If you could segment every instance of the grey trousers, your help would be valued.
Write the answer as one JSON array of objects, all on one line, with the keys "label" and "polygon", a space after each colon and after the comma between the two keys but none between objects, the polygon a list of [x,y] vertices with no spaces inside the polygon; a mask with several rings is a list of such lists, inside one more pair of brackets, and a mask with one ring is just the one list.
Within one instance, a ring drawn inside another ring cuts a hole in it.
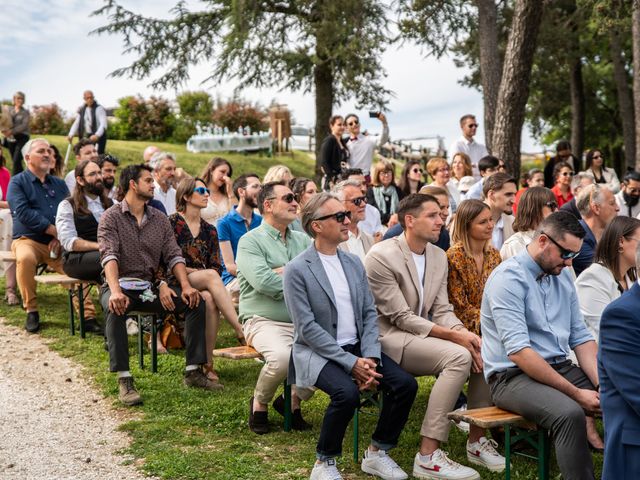
[{"label": "grey trousers", "polygon": [[[587,441],[585,412],[577,402],[554,388],[537,382],[517,368],[511,368],[490,377],[491,395],[496,406],[517,413],[550,431],[553,437],[558,464],[564,480],[594,480],[594,472],[592,460]],[[551,365],[557,372],[578,388],[595,390],[593,385],[581,369],[567,361]]]}]

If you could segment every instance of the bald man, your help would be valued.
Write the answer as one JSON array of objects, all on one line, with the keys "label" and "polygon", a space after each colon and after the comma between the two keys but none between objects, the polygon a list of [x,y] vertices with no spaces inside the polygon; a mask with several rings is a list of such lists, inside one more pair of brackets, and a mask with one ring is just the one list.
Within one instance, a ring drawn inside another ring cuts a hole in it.
[{"label": "bald man", "polygon": [[98,154],[102,154],[105,152],[107,137],[107,115],[105,109],[95,101],[94,93],[88,90],[83,93],[84,105],[79,108],[74,122],[68,134],[68,141],[72,144],[73,137],[77,135],[79,139],[86,138],[97,144],[98,150]]}]

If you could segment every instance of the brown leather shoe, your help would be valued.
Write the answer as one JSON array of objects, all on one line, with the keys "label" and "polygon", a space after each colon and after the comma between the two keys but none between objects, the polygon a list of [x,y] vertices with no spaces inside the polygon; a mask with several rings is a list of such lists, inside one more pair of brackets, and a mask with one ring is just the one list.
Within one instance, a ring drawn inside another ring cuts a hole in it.
[{"label": "brown leather shoe", "polygon": [[189,387],[193,387],[200,388],[211,391],[220,390],[224,388],[222,384],[211,380],[203,372],[201,368],[189,371],[185,371],[184,378],[183,382],[185,386]]},{"label": "brown leather shoe", "polygon": [[119,394],[118,398],[124,405],[131,406],[142,404],[142,400],[141,397],[135,388],[133,381],[133,377],[122,377],[118,379],[119,387]]}]

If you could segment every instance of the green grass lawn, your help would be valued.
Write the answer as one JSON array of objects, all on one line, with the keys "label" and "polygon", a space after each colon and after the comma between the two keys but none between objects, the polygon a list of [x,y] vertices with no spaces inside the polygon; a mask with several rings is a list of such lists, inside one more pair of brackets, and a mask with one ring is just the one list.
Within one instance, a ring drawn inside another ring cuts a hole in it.
[{"label": "green grass lawn", "polygon": [[[131,435],[132,443],[127,452],[139,459],[143,472],[167,479],[307,479],[314,459],[315,445],[328,397],[320,391],[303,408],[306,419],[313,424],[313,431],[284,433],[282,417],[270,410],[272,434],[256,436],[247,428],[248,404],[261,365],[252,360],[236,361],[217,359],[216,367],[225,386],[222,392],[206,392],[182,387],[183,351],[178,351],[159,357],[159,372],[153,375],[149,370],[150,358],[146,357],[147,370],[138,370],[135,337],[131,337],[130,347],[132,372],[145,404],[130,410],[142,413],[137,419],[125,423],[122,428]],[[38,286],[38,296],[42,325],[41,335],[50,341],[51,348],[83,365],[90,379],[106,397],[113,399],[114,406],[128,410],[118,405],[116,378],[108,370],[108,354],[104,351],[102,338],[88,334],[85,340],[69,334],[66,292],[59,286]],[[398,448],[393,452],[393,456],[406,471],[410,472],[419,441],[419,431],[431,384],[431,378],[420,378],[420,390]],[[338,464],[347,479],[362,479],[367,478],[352,461],[352,431],[349,427],[345,438],[343,455]],[[466,436],[452,427],[449,443],[443,446],[453,459],[466,462],[465,447]],[[522,458],[514,458],[513,479],[537,479],[535,462]],[[11,324],[22,327],[25,315],[21,308],[7,306],[1,303],[0,314]],[[361,415],[361,447],[367,446],[367,440],[374,427],[375,417]],[[224,324],[217,347],[236,345],[232,330]],[[500,479],[504,476],[478,468],[483,479]],[[598,477],[603,456],[595,455]],[[558,471],[552,459],[552,478],[558,477]]]}]

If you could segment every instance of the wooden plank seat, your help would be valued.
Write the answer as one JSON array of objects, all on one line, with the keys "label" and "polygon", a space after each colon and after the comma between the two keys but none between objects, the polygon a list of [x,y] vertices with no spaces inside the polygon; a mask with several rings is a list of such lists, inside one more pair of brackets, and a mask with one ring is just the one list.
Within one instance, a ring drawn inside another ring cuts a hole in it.
[{"label": "wooden plank seat", "polygon": [[[550,436],[546,430],[527,420],[518,414],[494,406],[463,411],[456,411],[448,413],[448,418],[455,421],[462,421],[485,429],[499,427],[504,427],[505,435],[505,479],[510,480],[511,476],[511,457],[512,453],[536,460],[538,464],[538,480],[549,480]],[[516,451],[512,452],[513,445],[521,441],[525,441],[535,449],[536,456]]]},{"label": "wooden plank seat", "polygon": [[86,337],[84,321],[84,291],[82,287],[83,284],[89,284],[88,292],[93,285],[98,285],[95,282],[85,281],[73,278],[63,274],[53,273],[55,274],[41,274],[34,277],[37,283],[45,285],[59,284],[68,288],[69,302],[69,309],[70,331],[71,335],[75,335],[75,323],[73,301],[74,296],[78,297],[79,309],[79,328],[81,339]]},{"label": "wooden plank seat", "polygon": [[0,261],[4,262],[8,262],[15,261],[15,256],[12,251],[0,251]]},{"label": "wooden plank seat", "polygon": [[[237,346],[212,350],[212,357],[224,358],[230,360],[262,359],[262,355],[251,346]],[[291,385],[289,385],[285,377],[284,384],[284,390],[285,404],[284,408],[285,412],[284,419],[284,431],[288,433],[291,429],[292,420],[291,405]]]}]

